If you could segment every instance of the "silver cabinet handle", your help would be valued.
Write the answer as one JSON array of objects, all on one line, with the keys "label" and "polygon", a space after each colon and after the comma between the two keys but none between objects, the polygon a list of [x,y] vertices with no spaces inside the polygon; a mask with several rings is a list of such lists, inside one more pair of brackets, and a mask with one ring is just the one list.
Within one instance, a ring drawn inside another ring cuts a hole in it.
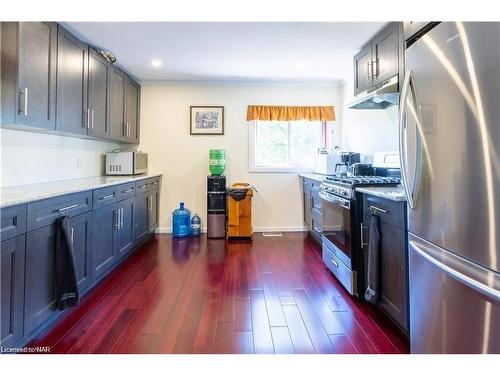
[{"label": "silver cabinet handle", "polygon": [[123,208],[124,207],[120,208],[121,213],[120,216],[120,228],[123,228],[124,218],[124,213]]},{"label": "silver cabinet handle", "polygon": [[119,228],[119,210],[115,210],[117,211],[113,211],[114,217],[114,226],[115,228]]},{"label": "silver cabinet handle", "polygon": [[338,263],[332,258],[330,258],[331,263],[336,267],[338,268]]},{"label": "silver cabinet handle", "polygon": [[93,131],[94,127],[94,111],[92,108],[91,113],[91,128]]},{"label": "silver cabinet handle", "polygon": [[21,113],[26,116],[28,115],[28,88],[24,88],[24,91],[19,91],[20,96],[21,95],[24,95],[24,104],[23,109],[19,108],[18,112]]},{"label": "silver cabinet handle", "polygon": [[99,198],[99,200],[106,200],[114,197],[114,194],[109,194],[111,195],[107,195]]},{"label": "silver cabinet handle", "polygon": [[147,187],[147,184],[146,184],[139,186],[138,189],[142,189]]},{"label": "silver cabinet handle", "polygon": [[70,229],[70,240],[72,246],[74,242],[74,229],[72,226]]},{"label": "silver cabinet handle", "polygon": [[372,78],[371,72],[372,68],[372,61],[370,60],[368,61],[367,62],[367,76],[368,74],[367,78]]},{"label": "silver cabinet handle", "polygon": [[361,248],[364,249],[364,246],[367,245],[369,244],[367,243],[365,243],[364,240],[364,228],[366,228],[367,227],[362,225],[364,224],[362,222],[360,225],[360,234]]},{"label": "silver cabinet handle", "polygon": [[373,77],[377,77],[379,75],[378,70],[378,58],[375,58],[375,60],[372,60],[372,75]]},{"label": "silver cabinet handle", "polygon": [[122,193],[128,193],[133,191],[134,190],[133,186],[132,188],[130,188],[126,190],[122,191]]},{"label": "silver cabinet handle", "polygon": [[383,209],[376,206],[371,206],[373,205],[369,206],[370,212],[371,210],[373,214],[377,212],[384,213],[384,214],[388,214],[390,212],[387,210]]},{"label": "silver cabinet handle", "polygon": [[159,183],[159,181],[156,181],[151,184],[153,185],[158,185]]},{"label": "silver cabinet handle", "polygon": [[84,114],[85,118],[82,123],[82,127],[86,129],[89,129],[89,123],[90,119],[89,118],[89,113],[90,115],[89,109],[84,109]]},{"label": "silver cabinet handle", "polygon": [[65,211],[78,207],[78,204],[74,204],[72,205],[71,205],[55,210],[59,212]]}]

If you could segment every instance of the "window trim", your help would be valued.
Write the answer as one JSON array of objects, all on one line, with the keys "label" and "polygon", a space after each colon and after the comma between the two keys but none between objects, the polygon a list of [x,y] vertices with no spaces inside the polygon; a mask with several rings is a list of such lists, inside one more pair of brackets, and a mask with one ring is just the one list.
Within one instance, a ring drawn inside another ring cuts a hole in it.
[{"label": "window trim", "polygon": [[[248,169],[249,173],[308,173],[314,171],[314,167],[309,168],[305,168],[298,166],[289,165],[281,167],[277,166],[273,167],[265,166],[263,167],[255,165],[256,134],[257,128],[257,120],[253,120],[248,122],[249,136],[248,135],[249,142],[248,146],[249,164]],[[325,147],[327,143],[326,136],[327,136],[326,127],[327,121],[322,121],[322,147]],[[290,135],[288,131],[288,136]],[[290,145],[290,142],[287,143]]]}]

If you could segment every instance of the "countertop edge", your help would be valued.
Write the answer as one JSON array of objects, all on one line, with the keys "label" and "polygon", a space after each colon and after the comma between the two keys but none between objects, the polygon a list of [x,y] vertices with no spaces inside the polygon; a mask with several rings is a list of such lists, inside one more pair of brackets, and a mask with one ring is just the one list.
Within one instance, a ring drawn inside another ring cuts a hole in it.
[{"label": "countertop edge", "polygon": [[320,182],[322,182],[327,176],[328,175],[324,175],[312,173],[298,173],[299,177],[303,178],[310,179]]},{"label": "countertop edge", "polygon": [[[394,194],[389,194],[383,191],[377,190],[376,191],[377,187],[359,187],[355,188],[356,193],[357,192],[370,195],[379,197],[393,201],[400,202],[406,202],[406,198],[403,196],[405,195],[397,196],[392,195]],[[379,186],[378,189],[380,189],[380,187]]]},{"label": "countertop edge", "polygon": [[[125,178],[129,177],[129,179],[125,180],[108,182],[88,187],[74,188],[56,192],[57,193],[51,193],[43,194],[39,196],[31,198],[3,203],[4,202],[0,203],[0,209],[3,209],[19,205],[27,204],[38,201],[58,197],[64,195],[70,194],[103,188],[111,186],[124,184],[136,181],[157,177],[163,177],[163,173],[152,173],[152,174],[132,176],[95,176],[96,178],[101,177],[120,177]],[[69,180],[53,181],[53,183],[62,183],[66,181],[68,182],[80,180],[80,179],[67,179]],[[27,186],[31,185],[21,185],[17,186],[8,187],[5,189]],[[81,179],[83,180],[86,178]]]}]

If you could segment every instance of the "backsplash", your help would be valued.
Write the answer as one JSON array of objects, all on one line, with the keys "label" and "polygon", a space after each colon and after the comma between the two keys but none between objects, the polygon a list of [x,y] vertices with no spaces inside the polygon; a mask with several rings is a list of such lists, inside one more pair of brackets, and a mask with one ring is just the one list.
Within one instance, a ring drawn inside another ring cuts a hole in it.
[{"label": "backsplash", "polygon": [[[105,142],[37,133],[6,129],[0,129],[1,147],[1,177],[0,186],[4,187],[95,176],[103,175],[105,167],[105,153],[121,147],[118,143]],[[125,145],[120,148],[130,148]]]}]

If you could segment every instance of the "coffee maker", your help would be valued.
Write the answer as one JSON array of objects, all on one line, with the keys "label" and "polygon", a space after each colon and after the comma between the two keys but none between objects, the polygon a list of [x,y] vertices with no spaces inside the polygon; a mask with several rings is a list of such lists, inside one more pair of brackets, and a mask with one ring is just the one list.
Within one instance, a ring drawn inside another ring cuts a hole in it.
[{"label": "coffee maker", "polygon": [[347,173],[349,172],[349,168],[352,164],[356,163],[360,163],[361,157],[360,153],[350,152],[341,152],[340,155],[340,163],[335,164],[335,173]]}]

